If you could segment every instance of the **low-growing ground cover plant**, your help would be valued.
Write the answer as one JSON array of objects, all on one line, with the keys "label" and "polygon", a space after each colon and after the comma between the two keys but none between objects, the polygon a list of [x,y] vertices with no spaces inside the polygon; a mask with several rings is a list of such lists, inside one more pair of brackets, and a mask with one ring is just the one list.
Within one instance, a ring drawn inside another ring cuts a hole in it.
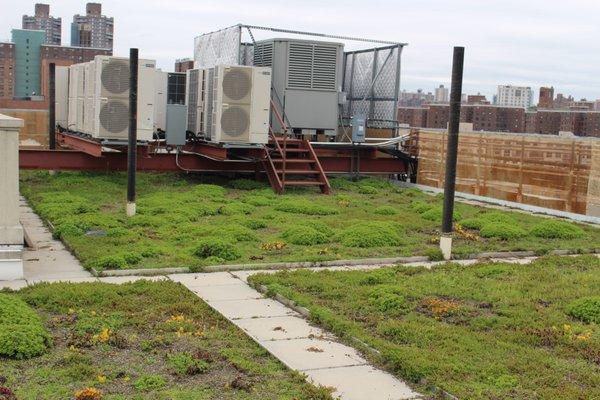
[{"label": "low-growing ground cover plant", "polygon": [[429,269],[402,266],[365,271],[319,271],[302,270],[250,276],[250,283],[265,285],[270,295],[279,294],[310,310],[310,319],[335,333],[351,345],[363,350],[372,361],[400,377],[413,382],[421,392],[433,396],[442,390],[462,399],[554,399],[564,400],[600,398],[600,298],[597,291],[600,286],[600,258],[590,255],[575,257],[545,256],[528,265],[482,262],[467,266],[448,264]]},{"label": "low-growing ground cover plant", "polygon": [[27,359],[43,354],[51,344],[51,339],[50,335],[44,327],[40,318],[28,305],[15,295],[0,293],[0,358],[4,357],[16,359]]},{"label": "low-growing ground cover plant", "polygon": [[[61,172],[50,176],[46,172],[22,171],[21,190],[34,209],[54,227],[54,235],[64,241],[85,266],[99,270],[140,268],[185,267],[200,271],[205,265],[270,262],[309,261],[422,255],[436,258],[443,198],[412,189],[402,189],[384,179],[366,178],[354,181],[343,178],[331,178],[333,194],[328,197],[310,189],[293,189],[283,196],[276,195],[266,183],[242,178],[228,181],[209,177],[198,178],[193,175],[138,173],[138,215],[127,219],[124,209],[126,178],[124,173]],[[454,241],[454,254],[459,257],[486,251],[532,250],[541,253],[554,249],[588,251],[600,247],[600,230],[592,227],[514,212],[507,212],[456,203],[455,221],[463,228]]]},{"label": "low-growing ground cover plant", "polygon": [[[234,326],[216,314],[204,303],[181,285],[171,282],[155,282],[141,281],[132,284],[114,285],[99,283],[65,284],[39,284],[11,294],[0,294],[0,315],[5,309],[18,307],[35,316],[53,338],[51,346],[27,359],[5,358],[7,354],[0,354],[0,386],[14,394],[14,400],[55,400],[74,399],[81,400],[236,399],[277,400],[282,399],[297,400],[331,399],[328,390],[307,384],[301,376],[288,370]],[[5,307],[7,297],[18,302],[18,306]]]}]

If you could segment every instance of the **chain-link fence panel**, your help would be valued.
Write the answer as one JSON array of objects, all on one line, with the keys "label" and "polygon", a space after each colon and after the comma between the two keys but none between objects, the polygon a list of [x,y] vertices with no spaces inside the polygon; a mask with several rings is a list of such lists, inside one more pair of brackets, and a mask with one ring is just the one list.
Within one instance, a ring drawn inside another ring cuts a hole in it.
[{"label": "chain-link fence panel", "polygon": [[402,45],[385,47],[345,53],[345,63],[343,83],[343,89],[347,96],[347,103],[344,107],[344,120],[348,119],[354,115],[363,115],[367,117],[368,127],[393,129],[397,128],[397,106],[399,93],[400,65],[400,57]]},{"label": "chain-link fence panel", "polygon": [[220,64],[231,65],[236,65],[240,64],[241,46],[241,28],[240,24],[235,26],[202,35],[195,38],[194,49],[194,54],[195,68],[210,68]]}]

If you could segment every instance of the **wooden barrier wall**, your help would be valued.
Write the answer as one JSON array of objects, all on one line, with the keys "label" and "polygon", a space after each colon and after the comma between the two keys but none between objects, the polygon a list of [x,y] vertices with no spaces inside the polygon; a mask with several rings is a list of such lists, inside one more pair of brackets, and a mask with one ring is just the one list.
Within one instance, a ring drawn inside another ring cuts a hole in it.
[{"label": "wooden barrier wall", "polygon": [[24,125],[19,134],[20,146],[37,146],[48,147],[48,110],[18,109],[0,109],[0,113],[6,115],[24,120]]},{"label": "wooden barrier wall", "polygon": [[[544,135],[477,132],[460,132],[459,139],[457,174],[457,191],[463,192],[587,215],[600,216],[600,140],[593,138],[563,137]],[[412,131],[413,141],[419,161],[417,183],[443,189],[445,168],[447,132],[440,130],[427,130],[420,129]]]}]

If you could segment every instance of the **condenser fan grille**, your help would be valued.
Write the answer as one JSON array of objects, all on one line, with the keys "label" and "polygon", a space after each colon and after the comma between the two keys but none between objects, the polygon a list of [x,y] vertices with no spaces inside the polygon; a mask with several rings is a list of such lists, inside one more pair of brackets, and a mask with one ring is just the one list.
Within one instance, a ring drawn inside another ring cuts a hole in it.
[{"label": "condenser fan grille", "polygon": [[104,89],[113,94],[118,94],[125,93],[129,87],[129,65],[127,61],[121,60],[115,60],[113,59],[103,66],[101,76],[101,81]]},{"label": "condenser fan grille", "polygon": [[243,136],[247,133],[250,123],[249,116],[248,112],[244,109],[240,107],[230,107],[223,110],[221,117],[221,128],[224,133],[228,136],[233,137],[238,137]]},{"label": "condenser fan grille", "polygon": [[128,120],[129,116],[128,107],[123,101],[108,101],[107,103],[102,105],[99,115],[100,124],[107,132],[116,134],[121,133],[127,129],[129,121]]},{"label": "condenser fan grille", "polygon": [[244,69],[232,69],[225,72],[222,82],[223,92],[226,97],[234,101],[240,101],[249,96],[251,89],[251,78],[249,75],[249,71]]}]

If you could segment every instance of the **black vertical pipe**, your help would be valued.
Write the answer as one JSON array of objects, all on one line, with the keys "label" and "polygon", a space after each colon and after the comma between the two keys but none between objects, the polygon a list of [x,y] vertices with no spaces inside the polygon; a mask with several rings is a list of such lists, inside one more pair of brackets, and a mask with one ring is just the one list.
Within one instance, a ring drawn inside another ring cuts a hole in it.
[{"label": "black vertical pipe", "polygon": [[463,71],[464,61],[464,47],[454,47],[453,57],[452,76],[450,100],[450,112],[447,145],[447,151],[445,175],[444,201],[443,210],[442,233],[451,233],[453,228],[453,215],[455,191],[457,156],[462,90]]},{"label": "black vertical pipe", "polygon": [[128,143],[128,168],[127,201],[129,203],[135,203],[136,193],[135,189],[136,187],[136,162],[137,140],[137,101],[138,79],[138,49],[131,47],[129,60],[130,64],[129,95],[129,120]]},{"label": "black vertical pipe", "polygon": [[56,103],[56,94],[55,90],[56,84],[56,68],[55,63],[49,63],[49,71],[48,80],[49,84],[48,91],[48,102],[49,100],[48,108],[48,137],[49,149],[54,150],[56,147],[55,135],[56,123],[56,111],[55,107]]}]

